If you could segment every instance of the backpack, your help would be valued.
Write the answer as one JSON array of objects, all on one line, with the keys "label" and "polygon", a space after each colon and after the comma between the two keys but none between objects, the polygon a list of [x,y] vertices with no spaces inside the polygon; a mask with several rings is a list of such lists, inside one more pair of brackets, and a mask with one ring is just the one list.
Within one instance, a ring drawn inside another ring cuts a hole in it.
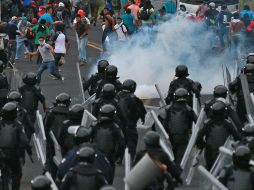
[{"label": "backpack", "polygon": [[146,8],[143,7],[143,8],[138,17],[139,17],[140,20],[148,20],[150,18],[151,14],[150,9]]},{"label": "backpack", "polygon": [[[129,31],[127,26],[123,24],[120,26],[120,27],[122,31],[125,35],[125,36],[129,34]],[[127,31],[128,32],[124,31],[124,30],[123,26],[125,26],[126,29]]]},{"label": "backpack", "polygon": [[250,17],[248,13],[245,13],[243,16],[243,20],[245,27],[249,27],[247,26],[249,25],[251,21]]}]

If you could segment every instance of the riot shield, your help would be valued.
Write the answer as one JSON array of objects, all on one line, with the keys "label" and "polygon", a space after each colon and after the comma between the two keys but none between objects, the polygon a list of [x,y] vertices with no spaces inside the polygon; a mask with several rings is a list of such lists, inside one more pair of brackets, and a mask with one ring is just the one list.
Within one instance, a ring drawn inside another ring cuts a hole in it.
[{"label": "riot shield", "polygon": [[[210,170],[210,172],[213,176],[217,176],[222,168],[224,166],[230,163],[231,162],[231,158],[230,160],[225,157],[226,156],[220,153],[217,158],[212,167]],[[224,144],[224,147],[228,148],[229,150],[233,150],[232,143],[234,142],[232,138],[233,137],[228,137],[228,138]]]},{"label": "riot shield", "polygon": [[195,147],[197,137],[199,130],[203,127],[203,123],[205,119],[206,115],[204,111],[204,108],[202,108],[197,121],[196,123],[188,144],[185,152],[180,165],[183,171],[182,172],[182,178],[185,179],[185,183],[188,185],[190,184],[195,173],[196,168],[199,162],[199,158],[202,151]]},{"label": "riot shield", "polygon": [[96,94],[94,94],[87,99],[87,100],[82,103],[82,106],[84,106],[84,110],[85,109],[91,112],[92,110],[92,104],[95,100],[96,96]]},{"label": "riot shield", "polygon": [[124,181],[128,186],[130,189],[137,190],[142,190],[154,180],[161,172],[159,164],[155,161],[147,154],[145,154],[143,158],[136,164],[124,179]]},{"label": "riot shield", "polygon": [[60,162],[61,164],[62,158],[62,153],[61,148],[55,136],[51,130],[49,134],[50,135],[50,139],[51,138],[54,145],[54,150],[55,154],[53,158],[53,160],[57,167],[58,165],[59,167]]},{"label": "riot shield", "polygon": [[155,83],[155,87],[158,93],[161,100],[160,103],[161,107],[162,107],[167,105],[164,98],[162,93],[158,85],[156,84]]},{"label": "riot shield", "polygon": [[89,128],[93,122],[97,120],[96,117],[93,116],[89,111],[85,110],[84,109],[83,118],[82,116],[81,126],[83,126]]},{"label": "riot shield", "polygon": [[247,80],[246,75],[242,74],[240,74],[240,80],[241,82],[242,90],[244,97],[245,107],[248,121],[250,122],[248,123],[253,123],[254,108],[253,104],[251,104],[251,100],[248,84]]},{"label": "riot shield", "polygon": [[231,82],[231,75],[227,67],[228,66],[225,66],[225,70],[226,80],[227,87],[228,87],[230,82]]},{"label": "riot shield", "polygon": [[58,188],[53,179],[50,173],[48,172],[46,172],[45,175],[51,182],[51,189],[54,190],[58,190]]},{"label": "riot shield", "polygon": [[81,74],[80,70],[79,63],[76,63],[76,65],[78,76],[79,83],[80,89],[81,94],[83,102],[85,102],[85,96],[83,86]]},{"label": "riot shield", "polygon": [[169,137],[160,121],[159,120],[157,116],[154,111],[151,111],[152,116],[155,122],[155,128],[158,133],[159,133],[160,137],[160,143],[161,147],[168,155],[172,162],[174,159],[174,155],[172,149],[172,145],[171,145]]},{"label": "riot shield", "polygon": [[45,133],[44,128],[42,117],[38,110],[37,109],[36,113],[35,134],[33,134],[33,142],[34,142],[37,154],[39,160],[41,160],[42,164],[44,164],[46,159],[46,137]]},{"label": "riot shield", "polygon": [[205,183],[203,187],[202,185],[202,189],[207,189],[209,188],[206,188],[210,186],[212,187],[210,188],[209,189],[213,189],[214,190],[213,186],[217,190],[228,190],[223,184],[210,173],[202,166],[200,164],[197,168],[197,169],[199,172],[208,182]]},{"label": "riot shield", "polygon": [[[125,150],[125,161],[124,159],[125,163],[125,177],[127,177],[131,169],[131,158],[127,147]],[[125,190],[129,190],[129,188],[126,182],[125,184]]]}]

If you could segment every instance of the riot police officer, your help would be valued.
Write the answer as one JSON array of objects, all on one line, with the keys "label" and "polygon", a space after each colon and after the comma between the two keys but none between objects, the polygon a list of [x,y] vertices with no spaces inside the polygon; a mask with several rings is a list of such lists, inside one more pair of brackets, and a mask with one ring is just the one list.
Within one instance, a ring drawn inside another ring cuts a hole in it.
[{"label": "riot police officer", "polygon": [[236,148],[236,149],[232,156],[233,164],[233,165],[226,166],[221,172],[219,176],[219,179],[228,189],[233,190],[239,190],[237,189],[246,190],[250,190],[254,188],[254,182],[253,184],[254,178],[254,173],[253,169],[250,165],[249,163],[251,155],[250,149],[247,146],[241,145]]},{"label": "riot police officer", "polygon": [[198,86],[190,79],[189,79],[185,77],[189,76],[188,69],[186,65],[178,65],[175,70],[175,76],[178,77],[177,79],[173,80],[170,84],[167,97],[165,99],[167,104],[170,104],[173,99],[174,92],[179,88],[185,88],[188,92],[190,95],[187,102],[188,102],[189,105],[192,106],[192,97],[193,93],[195,93],[197,98],[201,97],[200,96],[200,91],[198,90]]},{"label": "riot police officer", "polygon": [[41,175],[36,177],[31,181],[31,186],[32,190],[51,190],[51,181],[45,176]]},{"label": "riot police officer", "polygon": [[33,123],[30,119],[28,112],[20,105],[22,98],[21,94],[19,92],[15,91],[11,91],[7,96],[8,102],[13,102],[17,103],[18,111],[17,117],[19,121],[23,124],[25,132],[27,136],[29,143],[31,138],[31,137],[34,132],[34,128]]},{"label": "riot police officer", "polygon": [[[219,153],[219,147],[224,145],[224,144],[229,136],[232,135],[235,140],[240,140],[241,137],[239,135],[236,129],[228,119],[227,121],[226,104],[221,101],[216,101],[212,106],[211,111],[212,109],[212,114],[211,118],[210,118],[204,122],[204,127],[199,131],[196,143],[198,148],[201,149],[205,148],[205,156],[207,167],[210,170]],[[204,139],[205,136],[205,141]]]},{"label": "riot police officer", "polygon": [[7,95],[9,91],[9,84],[6,76],[3,72],[4,68],[4,64],[0,59],[0,110],[5,104],[6,102],[7,104]]},{"label": "riot police officer", "polygon": [[17,112],[18,112],[16,103],[10,102],[5,104],[1,112],[2,120],[0,120],[0,165],[2,182],[2,186],[4,190],[9,190],[9,182],[12,181],[12,190],[19,190],[20,187],[20,183],[22,175],[22,165],[21,160],[24,160],[24,151],[28,144],[28,141],[23,128],[22,123],[17,120]]},{"label": "riot police officer", "polygon": [[57,168],[53,161],[53,157],[55,154],[54,148],[54,144],[50,136],[50,131],[52,131],[55,136],[56,140],[59,141],[61,129],[64,127],[64,121],[68,119],[69,109],[69,108],[71,101],[71,97],[66,93],[61,93],[57,96],[56,97],[56,101],[53,107],[50,108],[46,113],[46,115],[44,121],[45,130],[46,136],[48,140],[47,142],[46,155],[47,158],[46,169],[49,169],[52,175],[53,179],[57,176],[56,175]]},{"label": "riot police officer", "polygon": [[144,123],[145,119],[146,111],[143,103],[139,98],[134,95],[134,93],[136,89],[136,82],[130,79],[124,81],[122,87],[124,89],[117,94],[119,112],[120,116],[123,120],[122,122],[125,127],[126,131],[126,136],[125,134],[128,149],[133,160],[135,156],[137,143],[138,139],[138,135],[136,127],[138,119],[140,119]]},{"label": "riot police officer", "polygon": [[118,102],[116,98],[116,89],[114,85],[109,83],[108,83],[104,85],[102,89],[102,93],[101,97],[95,100],[92,105],[92,113],[95,117],[99,117],[99,111],[102,106],[106,104],[111,104],[115,106],[117,109]]},{"label": "riot police officer", "polygon": [[96,98],[99,98],[102,92],[102,89],[105,84],[109,83],[114,85],[116,90],[116,92],[118,92],[122,90],[122,85],[120,81],[119,80],[118,81],[119,77],[117,77],[118,71],[117,67],[113,65],[110,65],[106,67],[105,74],[105,79],[103,79],[99,81],[98,80],[98,85],[96,91]]},{"label": "riot police officer", "polygon": [[46,111],[46,105],[45,96],[43,95],[39,86],[36,86],[37,79],[35,74],[31,72],[28,72],[23,78],[24,85],[19,88],[19,92],[21,93],[22,97],[21,106],[26,109],[30,116],[30,120],[34,123],[36,119],[36,110],[38,110],[38,102],[40,101],[43,107],[44,111]]},{"label": "riot police officer", "polygon": [[174,184],[173,178],[178,182],[176,183],[182,184],[182,180],[180,177],[180,172],[177,168],[175,164],[171,161],[170,160],[166,153],[161,149],[159,141],[160,141],[160,137],[158,133],[153,131],[150,131],[145,134],[144,139],[145,146],[145,150],[142,150],[136,154],[136,157],[134,163],[135,165],[146,153],[156,161],[162,165],[162,164],[166,166],[166,171],[163,171],[149,186],[145,188],[145,190],[156,189],[165,189],[165,186],[164,181],[168,182],[167,183],[167,189],[172,190],[173,190],[175,185]]},{"label": "riot police officer", "polygon": [[119,126],[115,121],[116,108],[113,105],[107,104],[103,106],[102,106],[100,110],[100,115],[97,122],[92,126],[93,131],[92,134],[92,139],[93,143],[95,143],[97,149],[103,153],[109,160],[113,168],[115,168],[115,162],[122,154],[124,150],[124,138],[121,130]]},{"label": "riot police officer", "polygon": [[[216,101],[218,99],[222,101],[222,100],[226,100],[228,93],[228,91],[226,87],[222,85],[216,85],[213,92],[213,98],[205,103],[204,111],[206,112],[207,117],[211,117],[212,113],[211,112],[211,107]],[[243,126],[237,114],[233,108],[232,109],[231,105],[225,102],[227,109],[227,113],[228,117],[230,117],[239,131],[243,128]]]},{"label": "riot police officer", "polygon": [[110,184],[113,183],[113,178],[114,178],[113,174],[113,170],[111,166],[109,161],[104,154],[103,154],[97,149],[95,147],[91,142],[91,129],[82,126],[78,126],[74,133],[74,138],[73,136],[75,146],[70,150],[67,153],[59,166],[58,173],[58,179],[62,179],[67,172],[68,172],[70,168],[74,167],[77,163],[77,154],[76,154],[80,148],[85,147],[93,147],[96,153],[96,157],[94,163],[97,168],[101,170],[106,179]]},{"label": "riot police officer", "polygon": [[95,92],[96,94],[97,84],[98,86],[98,81],[105,79],[105,72],[106,68],[109,64],[107,60],[100,60],[98,63],[97,68],[98,72],[93,75],[86,81],[84,79],[83,86],[85,92],[87,89],[90,96],[94,94]]},{"label": "riot police officer", "polygon": [[63,124],[63,127],[60,129],[59,144],[61,146],[62,150],[62,155],[64,155],[74,146],[73,141],[73,135],[69,134],[68,132],[68,128],[71,126],[80,125],[81,123],[84,111],[84,106],[83,106],[80,104],[75,104],[69,109],[69,113],[68,114],[69,120],[65,120]]},{"label": "riot police officer", "polygon": [[174,96],[174,100],[171,106],[165,109],[166,113],[166,117],[164,121],[163,120],[163,125],[168,134],[169,134],[171,143],[172,143],[175,160],[177,166],[180,166],[180,163],[183,156],[188,143],[189,137],[192,127],[192,123],[197,121],[197,116],[191,107],[187,104],[188,96],[188,92],[185,88],[180,88],[175,91]]},{"label": "riot police officer", "polygon": [[60,190],[81,189],[85,187],[87,190],[91,190],[98,189],[107,184],[107,182],[102,173],[99,169],[94,166],[95,155],[95,151],[93,148],[89,147],[82,147],[77,154],[78,158],[78,164],[71,169],[66,175],[63,180],[61,185]]},{"label": "riot police officer", "polygon": [[[242,122],[243,123],[247,120],[246,117],[246,111],[244,97],[241,82],[240,77],[239,75],[236,79],[229,84],[229,89],[232,94],[234,94],[235,92],[237,99],[236,110],[238,115]],[[244,68],[244,73],[246,76],[250,93],[254,92],[254,64],[246,64]]]},{"label": "riot police officer", "polygon": [[254,64],[254,53],[249,53],[246,59],[246,64]]}]

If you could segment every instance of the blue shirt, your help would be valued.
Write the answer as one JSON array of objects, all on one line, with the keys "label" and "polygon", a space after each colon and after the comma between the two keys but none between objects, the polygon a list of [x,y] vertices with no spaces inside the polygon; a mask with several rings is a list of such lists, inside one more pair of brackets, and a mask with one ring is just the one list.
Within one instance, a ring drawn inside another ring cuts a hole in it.
[{"label": "blue shirt", "polygon": [[52,30],[53,28],[53,21],[54,23],[52,16],[48,13],[43,14],[40,18],[39,21],[39,23],[41,19],[45,19],[46,21],[46,22],[50,23],[50,25],[49,29]]},{"label": "blue shirt", "polygon": [[134,32],[136,28],[134,24],[134,16],[130,14],[125,14],[120,17],[122,18],[124,25],[126,25],[127,26],[129,31],[132,32]]},{"label": "blue shirt", "polygon": [[248,14],[251,21],[254,17],[254,13],[252,11],[248,10],[244,10],[240,12],[240,18],[243,18],[245,14]]},{"label": "blue shirt", "polygon": [[23,0],[23,5],[25,6],[29,6],[31,4],[32,0]]},{"label": "blue shirt", "polygon": [[[219,27],[227,27],[225,26],[229,25],[230,20],[231,22],[231,17],[233,16],[230,12],[224,11],[223,10],[221,11],[220,12],[217,17],[216,22],[217,23],[219,24]],[[224,22],[224,17],[226,17],[226,21],[225,19],[226,22]]]}]

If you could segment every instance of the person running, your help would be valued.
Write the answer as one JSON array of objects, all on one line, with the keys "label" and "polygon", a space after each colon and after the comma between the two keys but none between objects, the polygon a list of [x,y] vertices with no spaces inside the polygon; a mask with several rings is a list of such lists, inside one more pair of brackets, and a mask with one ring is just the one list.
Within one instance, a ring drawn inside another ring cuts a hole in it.
[{"label": "person running", "polygon": [[55,61],[54,54],[53,56],[54,51],[53,47],[46,43],[44,37],[40,37],[39,40],[40,45],[38,47],[37,51],[33,52],[26,52],[25,55],[35,56],[36,55],[40,54],[42,57],[42,63],[41,63],[37,72],[37,84],[40,84],[41,78],[42,73],[47,69],[48,69],[49,73],[55,77],[59,80],[63,81],[64,79],[55,69]]}]

